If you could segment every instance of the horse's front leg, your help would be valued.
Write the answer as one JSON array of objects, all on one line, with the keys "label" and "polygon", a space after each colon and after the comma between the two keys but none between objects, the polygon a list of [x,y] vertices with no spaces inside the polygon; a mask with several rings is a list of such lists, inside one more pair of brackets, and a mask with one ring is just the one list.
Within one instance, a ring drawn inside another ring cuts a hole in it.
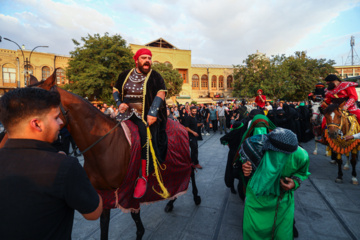
[{"label": "horse's front leg", "polygon": [[101,236],[101,240],[108,240],[109,225],[110,217],[110,209],[103,209],[103,211],[100,218],[100,224]]},{"label": "horse's front leg", "polygon": [[340,159],[337,159],[336,161],[338,165],[338,175],[336,180],[334,181],[337,183],[341,183],[343,182],[342,177],[343,176],[342,169],[342,160],[340,155]]},{"label": "horse's front leg", "polygon": [[315,142],[315,150],[313,152],[314,155],[317,155],[317,151],[318,147],[317,144],[318,144],[316,140]]},{"label": "horse's front leg", "polygon": [[174,204],[173,206],[174,202],[178,199],[177,198],[173,198],[175,199],[169,201],[166,206],[164,210],[166,212],[171,212],[173,210],[174,206]]},{"label": "horse's front leg", "polygon": [[145,229],[141,220],[140,211],[137,213],[135,213],[131,212],[131,215],[136,225],[137,229],[136,236],[137,236],[136,240],[141,240],[145,232]]},{"label": "horse's front leg", "polygon": [[357,178],[356,179],[357,175],[356,170],[357,157],[357,153],[352,153],[351,161],[352,169],[352,182],[354,185],[358,185],[359,184]]},{"label": "horse's front leg", "polygon": [[[350,156],[348,153],[346,156],[346,160],[345,164],[343,168],[343,170],[349,170],[350,162]],[[353,154],[351,154],[351,157],[353,157]]]},{"label": "horse's front leg", "polygon": [[196,205],[199,205],[201,202],[201,198],[202,197],[198,196],[198,190],[196,185],[195,176],[195,169],[193,168],[192,167],[191,174],[192,190],[194,201]]}]

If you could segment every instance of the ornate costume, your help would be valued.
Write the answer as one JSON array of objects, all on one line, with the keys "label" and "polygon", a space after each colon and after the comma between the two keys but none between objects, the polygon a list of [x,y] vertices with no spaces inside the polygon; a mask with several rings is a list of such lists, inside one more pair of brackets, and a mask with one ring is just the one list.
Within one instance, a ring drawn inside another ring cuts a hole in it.
[{"label": "ornate costume", "polygon": [[358,96],[356,91],[354,87],[358,85],[357,83],[349,82],[342,82],[332,90],[325,89],[325,100],[324,100],[327,104],[336,103],[341,103],[338,101],[346,101],[345,105],[348,109],[349,112],[357,116],[358,122],[360,119],[360,109],[358,109],[356,105],[356,101],[358,100]]},{"label": "ornate costume", "polygon": [[[122,72],[119,76],[114,88],[113,93],[115,100],[120,107],[124,103],[128,106],[127,110],[117,116],[117,120],[121,121],[129,119],[138,126],[142,149],[141,154],[142,163],[134,194],[134,198],[140,198],[145,194],[146,188],[147,178],[153,170],[153,156],[161,163],[165,161],[167,149],[167,143],[166,126],[167,118],[165,101],[156,95],[162,91],[167,92],[164,80],[158,72],[151,70],[149,65],[149,72],[146,74],[137,71],[138,68]],[[151,52],[147,49],[140,49],[133,58],[138,65],[138,60],[141,55],[151,56]],[[156,121],[150,126],[151,144],[147,130],[148,124],[147,119],[148,115],[156,117]],[[137,188],[139,179],[141,182],[141,193],[137,194]]]}]

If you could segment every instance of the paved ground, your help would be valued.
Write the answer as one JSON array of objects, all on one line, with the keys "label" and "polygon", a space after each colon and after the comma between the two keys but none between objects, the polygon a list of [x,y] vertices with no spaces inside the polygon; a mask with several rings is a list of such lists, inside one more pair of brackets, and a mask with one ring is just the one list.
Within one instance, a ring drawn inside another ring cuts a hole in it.
[{"label": "paved ground", "polygon": [[[199,159],[203,169],[198,171],[196,177],[197,184],[202,201],[201,205],[195,206],[192,197],[191,184],[186,195],[179,198],[175,203],[175,207],[172,213],[165,213],[164,208],[167,202],[165,201],[142,207],[141,213],[146,232],[143,239],[160,240],[198,240],[237,240],[242,239],[242,221],[244,204],[237,195],[231,194],[229,189],[224,186],[224,174],[228,150],[225,146],[220,145],[219,139],[222,135],[213,133],[209,136],[204,136],[204,140],[199,142]],[[350,184],[351,175],[349,170],[344,172],[344,184],[338,184],[334,182],[337,172],[337,167],[329,163],[329,158],[324,155],[326,147],[320,146],[318,151],[319,155],[313,155],[314,141],[302,145],[310,154],[310,169],[311,175],[295,193],[296,206],[295,217],[299,233],[299,240],[360,239],[360,187]],[[136,228],[130,214],[125,214],[115,208],[111,213],[109,239],[135,239]],[[76,239],[100,239],[99,221],[85,221],[80,214],[76,213],[72,237]],[[360,163],[357,167],[357,172],[360,173]]]}]

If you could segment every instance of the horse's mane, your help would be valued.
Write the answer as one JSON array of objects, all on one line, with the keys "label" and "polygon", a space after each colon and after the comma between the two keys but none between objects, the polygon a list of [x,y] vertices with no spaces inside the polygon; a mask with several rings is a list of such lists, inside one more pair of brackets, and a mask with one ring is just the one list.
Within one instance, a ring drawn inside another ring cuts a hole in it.
[{"label": "horse's mane", "polygon": [[340,107],[339,106],[338,104],[331,104],[324,110],[324,114],[332,113],[333,112]]},{"label": "horse's mane", "polygon": [[[67,91],[63,89],[61,89],[72,95],[80,100],[85,104],[87,104],[91,108],[96,111],[100,113],[102,114],[100,115],[102,115],[109,120],[110,120],[115,123],[116,121],[115,119],[111,118],[111,117],[104,114],[97,108],[87,100],[76,94],[69,91]],[[54,85],[54,87],[58,88],[58,86]]]}]

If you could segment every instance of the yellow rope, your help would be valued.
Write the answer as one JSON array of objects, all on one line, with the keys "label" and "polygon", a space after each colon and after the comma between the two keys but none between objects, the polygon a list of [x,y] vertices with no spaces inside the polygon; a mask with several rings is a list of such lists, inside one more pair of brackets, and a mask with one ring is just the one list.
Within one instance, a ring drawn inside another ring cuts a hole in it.
[{"label": "yellow rope", "polygon": [[159,195],[164,198],[168,198],[170,195],[168,191],[164,185],[160,170],[161,169],[162,169],[160,164],[156,157],[152,142],[152,138],[151,134],[150,129],[151,128],[147,127],[147,131],[149,144],[150,146],[150,150],[153,160],[154,170],[157,181],[162,191],[162,193],[155,190],[154,186],[152,186],[153,191]]}]

